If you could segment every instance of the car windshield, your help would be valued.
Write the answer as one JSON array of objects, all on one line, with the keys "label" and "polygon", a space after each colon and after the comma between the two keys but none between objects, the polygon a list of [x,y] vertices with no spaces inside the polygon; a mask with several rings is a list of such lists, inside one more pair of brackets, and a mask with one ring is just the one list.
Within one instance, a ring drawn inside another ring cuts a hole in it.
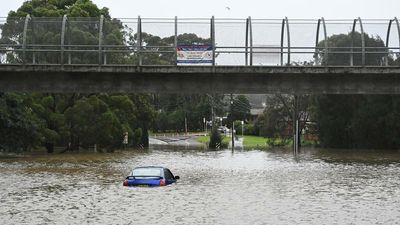
[{"label": "car windshield", "polygon": [[138,177],[161,177],[161,169],[159,168],[137,168],[132,171],[131,176]]}]

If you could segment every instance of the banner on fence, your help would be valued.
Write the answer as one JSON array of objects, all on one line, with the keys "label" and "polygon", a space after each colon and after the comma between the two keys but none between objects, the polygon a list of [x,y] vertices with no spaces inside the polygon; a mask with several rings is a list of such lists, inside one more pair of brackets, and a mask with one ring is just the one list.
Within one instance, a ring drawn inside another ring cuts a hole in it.
[{"label": "banner on fence", "polygon": [[211,65],[213,61],[212,52],[212,46],[210,45],[181,45],[183,46],[178,46],[176,50],[177,52],[177,64],[180,65]]}]

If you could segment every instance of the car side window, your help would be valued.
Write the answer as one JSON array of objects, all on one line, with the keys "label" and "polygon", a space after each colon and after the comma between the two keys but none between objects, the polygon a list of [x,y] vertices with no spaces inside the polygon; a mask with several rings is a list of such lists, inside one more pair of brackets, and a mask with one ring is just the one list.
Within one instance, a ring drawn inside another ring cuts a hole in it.
[{"label": "car side window", "polygon": [[165,178],[169,180],[175,179],[174,178],[171,172],[169,171],[171,170],[166,169],[164,170]]}]

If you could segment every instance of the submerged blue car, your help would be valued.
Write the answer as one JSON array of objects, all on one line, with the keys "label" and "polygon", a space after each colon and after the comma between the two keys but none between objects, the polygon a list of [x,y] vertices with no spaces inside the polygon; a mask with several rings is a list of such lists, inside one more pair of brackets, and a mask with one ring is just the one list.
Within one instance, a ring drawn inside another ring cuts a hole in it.
[{"label": "submerged blue car", "polygon": [[169,169],[162,167],[148,166],[150,167],[138,167],[134,168],[130,174],[126,178],[124,182],[123,181],[123,186],[165,186],[177,182],[175,181],[179,179],[179,176],[174,176]]}]

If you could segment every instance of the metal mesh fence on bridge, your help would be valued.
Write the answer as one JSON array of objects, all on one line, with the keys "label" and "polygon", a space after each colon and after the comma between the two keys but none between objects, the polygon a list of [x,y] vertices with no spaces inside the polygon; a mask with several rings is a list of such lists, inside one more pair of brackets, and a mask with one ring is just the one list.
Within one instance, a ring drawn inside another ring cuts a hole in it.
[{"label": "metal mesh fence on bridge", "polygon": [[133,65],[137,66],[152,65],[203,65],[224,66],[228,65],[245,66],[400,66],[400,27],[398,19],[364,19],[359,18],[347,20],[309,19],[253,19],[249,17],[244,19],[196,18],[125,18],[119,19],[103,18],[73,18],[65,16],[58,18],[32,17],[28,16],[24,18],[0,18],[0,64],[79,65]]}]

